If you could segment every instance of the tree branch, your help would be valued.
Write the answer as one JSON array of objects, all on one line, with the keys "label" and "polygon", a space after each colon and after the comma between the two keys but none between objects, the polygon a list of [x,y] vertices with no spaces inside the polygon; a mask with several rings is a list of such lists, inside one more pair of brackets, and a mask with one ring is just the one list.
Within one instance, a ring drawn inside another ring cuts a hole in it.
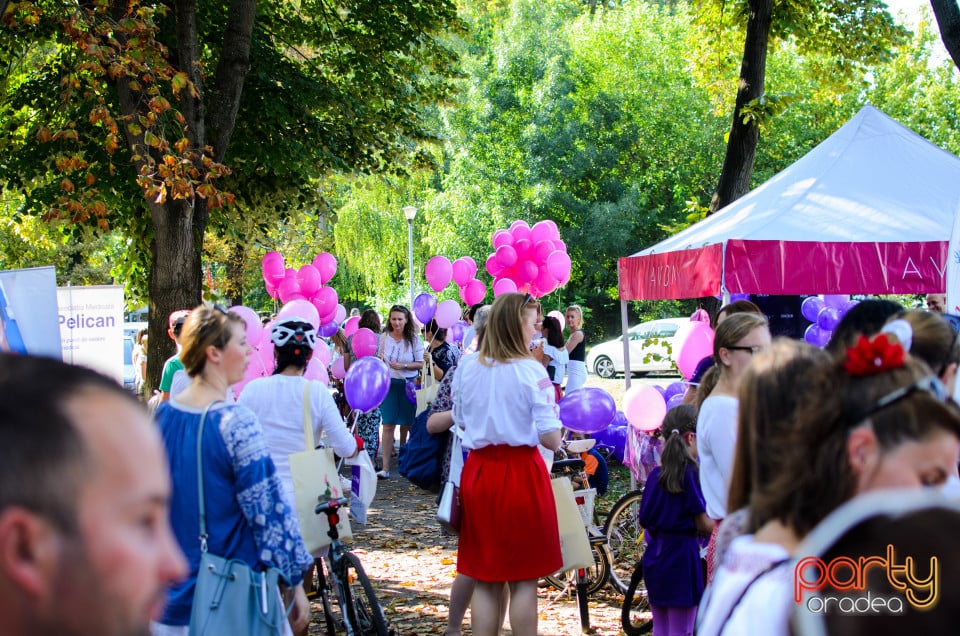
[{"label": "tree branch", "polygon": [[960,7],[957,0],[930,0],[932,8],[940,30],[942,40],[955,65],[960,69]]},{"label": "tree branch", "polygon": [[256,0],[233,0],[230,5],[219,62],[217,68],[213,92],[210,97],[210,106],[207,112],[209,142],[214,148],[214,159],[219,162],[223,160],[235,127],[244,80],[251,66],[250,59],[252,32],[256,14]]}]

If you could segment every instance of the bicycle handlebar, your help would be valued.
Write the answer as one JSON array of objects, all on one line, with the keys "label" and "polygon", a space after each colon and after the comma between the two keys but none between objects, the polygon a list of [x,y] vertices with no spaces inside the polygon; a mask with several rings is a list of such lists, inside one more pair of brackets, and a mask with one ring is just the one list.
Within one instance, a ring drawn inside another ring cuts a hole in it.
[{"label": "bicycle handlebar", "polygon": [[315,514],[320,514],[324,512],[336,512],[341,507],[347,505],[349,501],[346,497],[332,498],[323,501],[322,495],[317,497],[319,502],[315,507]]},{"label": "bicycle handlebar", "polygon": [[565,470],[582,470],[585,464],[583,460],[578,458],[573,459],[569,459],[555,460],[551,468],[551,473],[556,473]]}]

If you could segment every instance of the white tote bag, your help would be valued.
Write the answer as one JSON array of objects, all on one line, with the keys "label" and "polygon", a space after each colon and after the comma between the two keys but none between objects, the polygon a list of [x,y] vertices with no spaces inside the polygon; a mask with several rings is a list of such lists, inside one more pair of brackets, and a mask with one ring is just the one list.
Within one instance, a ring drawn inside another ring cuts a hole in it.
[{"label": "white tote bag", "polygon": [[[327,534],[329,526],[326,514],[316,515],[314,509],[318,502],[318,497],[333,498],[345,496],[336,466],[332,449],[315,449],[310,404],[310,381],[305,381],[303,397],[303,415],[305,444],[307,450],[289,455],[289,461],[301,531],[307,550],[314,553],[330,544],[331,540]],[[352,539],[352,534],[348,514],[341,514],[337,526],[341,540]]]}]

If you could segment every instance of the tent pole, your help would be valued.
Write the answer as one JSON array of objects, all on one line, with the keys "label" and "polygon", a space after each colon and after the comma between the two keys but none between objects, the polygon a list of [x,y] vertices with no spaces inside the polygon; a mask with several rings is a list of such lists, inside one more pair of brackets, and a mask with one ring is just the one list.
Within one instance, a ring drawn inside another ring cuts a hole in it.
[{"label": "tent pole", "polygon": [[629,389],[631,385],[631,375],[630,371],[631,367],[630,355],[629,336],[628,331],[629,327],[628,322],[628,300],[621,300],[621,307],[622,339],[624,367],[624,375],[625,389]]}]

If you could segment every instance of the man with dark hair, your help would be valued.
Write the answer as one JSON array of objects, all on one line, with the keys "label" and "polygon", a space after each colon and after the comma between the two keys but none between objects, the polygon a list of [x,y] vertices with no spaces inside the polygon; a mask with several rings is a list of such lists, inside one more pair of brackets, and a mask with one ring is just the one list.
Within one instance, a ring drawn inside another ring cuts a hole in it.
[{"label": "man with dark hair", "polygon": [[161,614],[168,584],[186,575],[186,563],[172,534],[168,517],[170,483],[164,448],[155,427],[137,400],[113,381],[93,371],[42,357],[0,355],[0,632],[6,635],[148,636],[150,619]]}]

